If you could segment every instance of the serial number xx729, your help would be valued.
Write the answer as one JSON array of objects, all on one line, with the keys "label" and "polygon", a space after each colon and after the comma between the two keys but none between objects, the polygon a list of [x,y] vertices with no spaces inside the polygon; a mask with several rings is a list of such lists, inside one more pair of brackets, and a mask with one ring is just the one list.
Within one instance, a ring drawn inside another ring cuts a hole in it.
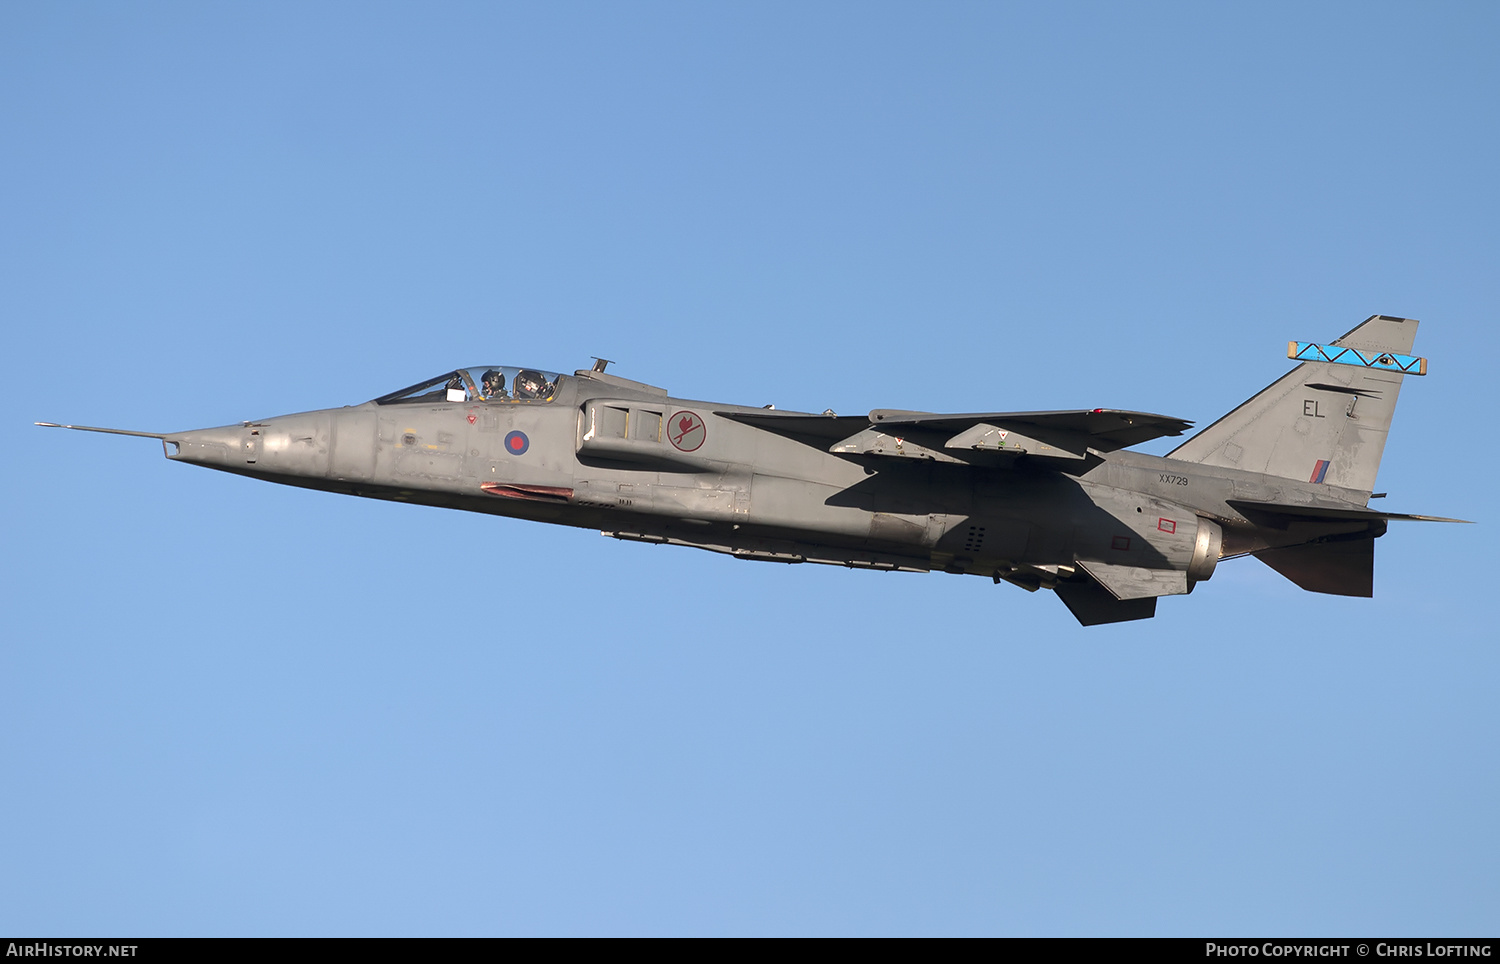
[{"label": "serial number xx729", "polygon": [[1159,478],[1162,483],[1180,485],[1184,486],[1188,485],[1188,478],[1182,476],[1170,474],[1160,474]]}]

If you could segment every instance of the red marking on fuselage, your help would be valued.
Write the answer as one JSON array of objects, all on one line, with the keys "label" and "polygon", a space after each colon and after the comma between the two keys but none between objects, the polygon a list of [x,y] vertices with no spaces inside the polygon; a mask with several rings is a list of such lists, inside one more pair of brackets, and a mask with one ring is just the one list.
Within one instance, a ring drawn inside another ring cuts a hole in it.
[{"label": "red marking on fuselage", "polygon": [[500,497],[520,500],[565,503],[571,501],[575,491],[568,487],[516,484],[493,482],[485,482],[480,485],[481,490],[487,494]]},{"label": "red marking on fuselage", "polygon": [[675,433],[669,429],[668,436],[673,446],[684,452],[692,452],[701,447],[706,439],[706,424],[696,413],[684,411],[679,413],[674,422]]}]

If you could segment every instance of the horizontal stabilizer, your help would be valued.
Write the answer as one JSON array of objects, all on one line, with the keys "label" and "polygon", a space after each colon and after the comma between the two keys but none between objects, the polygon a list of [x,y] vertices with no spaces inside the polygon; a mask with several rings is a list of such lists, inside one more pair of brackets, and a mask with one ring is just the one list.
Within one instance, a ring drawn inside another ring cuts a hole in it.
[{"label": "horizontal stabilizer", "polygon": [[1365,537],[1266,550],[1253,554],[1261,561],[1303,589],[1314,592],[1367,598],[1373,595],[1374,537]]},{"label": "horizontal stabilizer", "polygon": [[1124,601],[1165,595],[1186,594],[1189,590],[1186,571],[1155,569],[1079,560],[1078,565],[1112,594],[1117,599]]},{"label": "horizontal stabilizer", "polygon": [[1245,500],[1228,500],[1227,504],[1251,519],[1256,513],[1307,519],[1334,521],[1374,521],[1379,520],[1440,522],[1449,523],[1474,524],[1469,520],[1413,514],[1394,513],[1352,506],[1346,507],[1333,507],[1299,504],[1260,502]]},{"label": "horizontal stabilizer", "polygon": [[1122,601],[1116,598],[1108,591],[1091,579],[1058,583],[1056,593],[1082,626],[1089,626],[1153,618],[1156,612],[1156,596]]}]

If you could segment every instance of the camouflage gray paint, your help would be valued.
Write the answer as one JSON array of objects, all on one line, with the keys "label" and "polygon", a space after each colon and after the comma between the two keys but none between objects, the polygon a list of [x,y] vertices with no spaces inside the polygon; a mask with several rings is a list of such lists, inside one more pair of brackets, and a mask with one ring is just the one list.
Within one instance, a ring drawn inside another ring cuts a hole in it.
[{"label": "camouflage gray paint", "polygon": [[500,366],[460,369],[364,404],[166,435],[126,432],[160,438],[170,459],[291,485],[595,529],[618,539],[701,548],[751,560],[971,574],[1056,593],[1084,625],[1152,617],[1158,596],[1190,593],[1223,559],[1252,554],[1308,591],[1372,596],[1373,542],[1393,519],[1428,519],[1367,508],[1403,377],[1425,372],[1425,361],[1409,356],[1418,322],[1376,315],[1330,345],[1293,343],[1288,355],[1308,360],[1163,458],[1124,450],[1155,437],[1181,435],[1192,423],[1159,415],[1111,410],[947,415],[883,410],[852,417],[790,413],[671,397],[665,390],[605,373],[603,362],[569,376]]}]

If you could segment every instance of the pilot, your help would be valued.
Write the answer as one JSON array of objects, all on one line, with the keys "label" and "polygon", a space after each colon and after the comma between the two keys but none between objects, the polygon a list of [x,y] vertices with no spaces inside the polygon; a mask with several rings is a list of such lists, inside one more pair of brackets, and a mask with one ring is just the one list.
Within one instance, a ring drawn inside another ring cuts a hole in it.
[{"label": "pilot", "polygon": [[498,370],[490,369],[482,377],[482,387],[484,396],[489,399],[504,399],[509,398],[505,389],[505,375]]}]

